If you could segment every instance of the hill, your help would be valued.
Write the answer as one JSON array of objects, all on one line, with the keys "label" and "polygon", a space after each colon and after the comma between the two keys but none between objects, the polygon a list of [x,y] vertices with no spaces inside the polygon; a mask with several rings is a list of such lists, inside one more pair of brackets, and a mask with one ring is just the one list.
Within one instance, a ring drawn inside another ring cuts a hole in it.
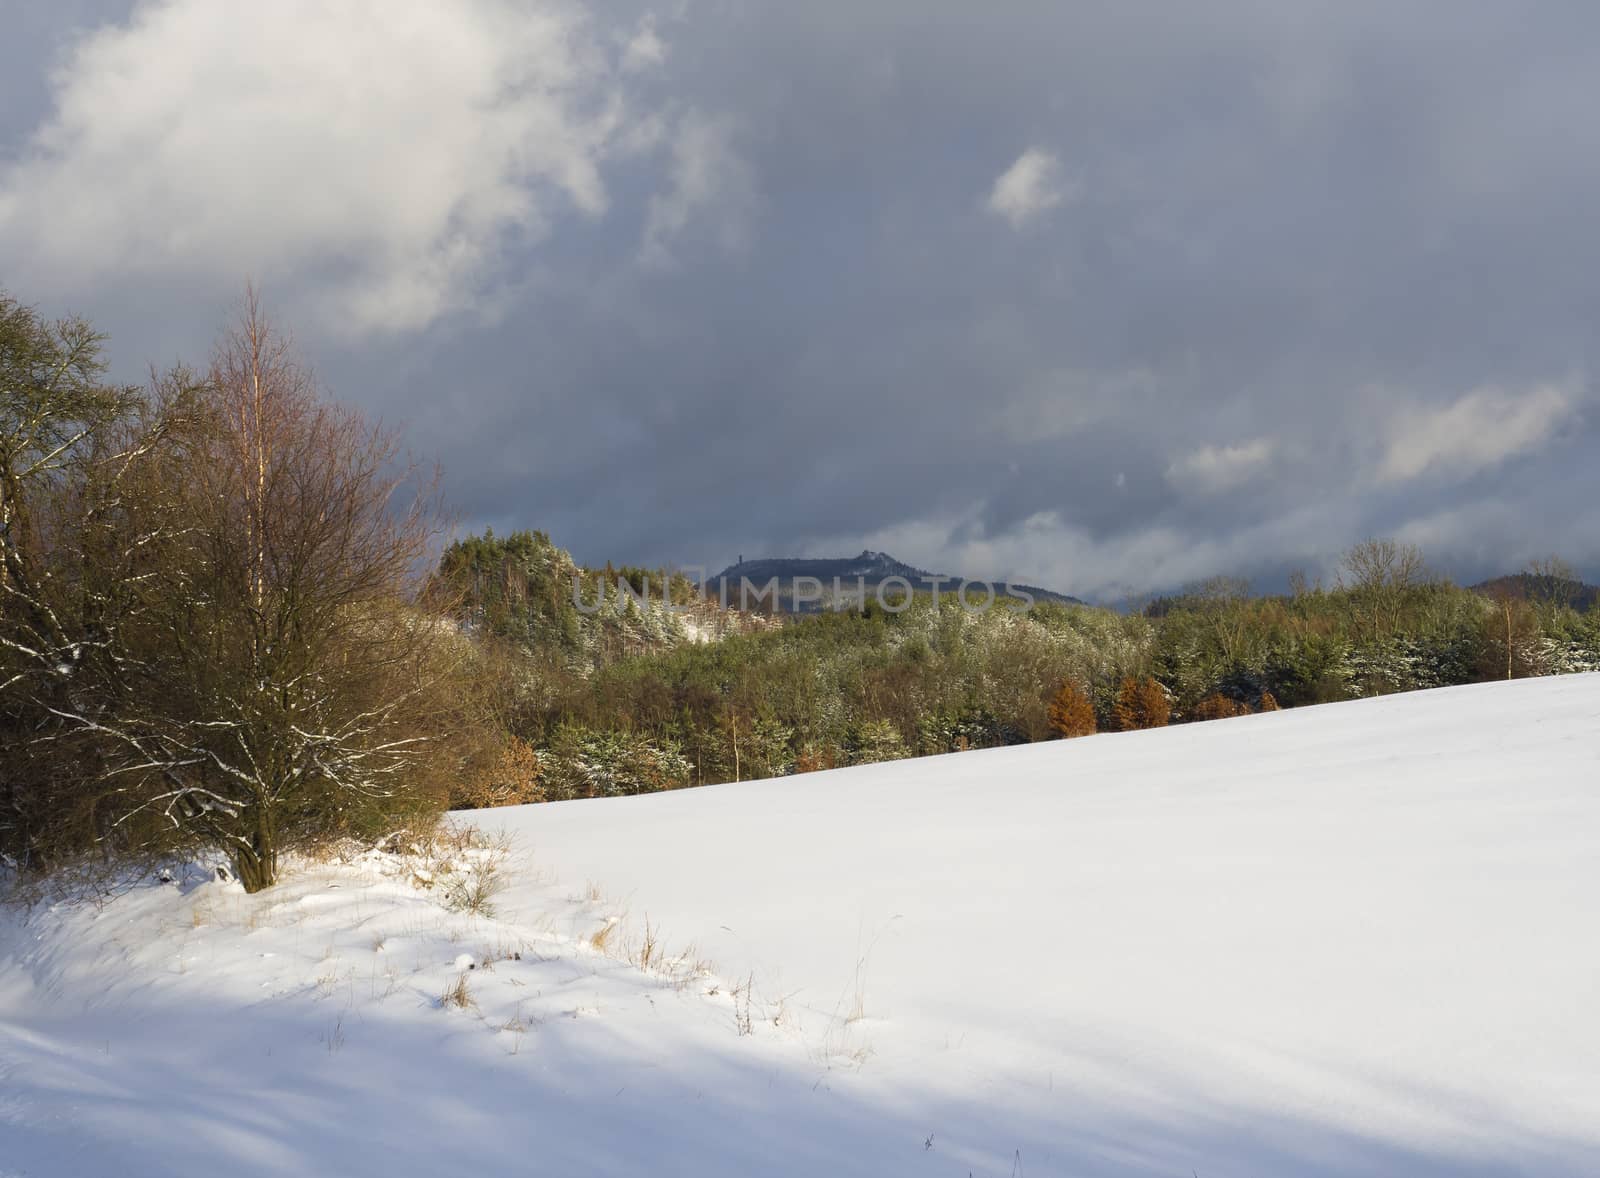
[{"label": "hill", "polygon": [[[932,573],[905,563],[886,553],[865,550],[857,556],[833,558],[760,558],[731,565],[708,580],[708,591],[737,605],[742,581],[747,580],[759,590],[775,579],[782,608],[791,612],[807,612],[829,608],[848,608],[874,598],[883,585],[885,600],[893,602],[904,587],[897,583],[885,585],[897,578],[909,583],[917,593],[956,592],[964,579],[971,582],[970,600],[983,600],[985,584],[992,584],[997,595],[1014,596],[1025,594],[1038,601],[1051,601],[1063,604],[1084,604],[1079,598],[1020,582],[995,581]],[[810,577],[820,584],[821,600],[805,596],[818,591],[810,585],[797,601],[795,581]]]},{"label": "hill", "polygon": [[1600,586],[1588,584],[1577,578],[1560,577],[1524,572],[1486,580],[1470,587],[1475,591],[1487,594],[1504,595],[1523,600],[1548,602],[1583,611],[1593,608],[1600,599]]},{"label": "hill", "polygon": [[983,751],[690,791],[482,812],[474,820],[515,840],[495,914],[459,910],[475,871],[493,869],[493,850],[370,852],[304,867],[285,884],[254,896],[196,874],[138,884],[97,904],[0,911],[0,1174],[425,1175],[459,1173],[925,1176],[1008,1175],[1459,1178],[1593,1175],[1600,1155],[1600,944],[1591,933],[1600,891],[1600,675],[1579,675],[1437,690],[1153,731]]},{"label": "hill", "polygon": [[541,531],[519,531],[506,536],[469,536],[451,544],[442,555],[437,577],[453,604],[454,617],[467,631],[497,635],[526,652],[582,671],[626,656],[755,631],[771,624],[769,620],[723,608],[699,594],[690,582],[665,570],[628,567],[583,568]]}]

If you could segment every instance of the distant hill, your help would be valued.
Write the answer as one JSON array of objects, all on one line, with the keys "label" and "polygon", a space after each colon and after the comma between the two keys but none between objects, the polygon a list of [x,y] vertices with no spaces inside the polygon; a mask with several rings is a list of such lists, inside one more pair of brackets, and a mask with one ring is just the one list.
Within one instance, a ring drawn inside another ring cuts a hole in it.
[{"label": "distant hill", "polygon": [[1560,601],[1580,611],[1591,609],[1600,601],[1600,587],[1577,580],[1524,572],[1483,581],[1470,587],[1474,591],[1493,594],[1507,594],[1513,597],[1528,600]]},{"label": "distant hill", "polygon": [[[758,592],[775,579],[778,583],[781,608],[791,612],[813,612],[828,608],[846,608],[859,604],[863,595],[873,599],[879,586],[895,577],[905,579],[918,593],[951,592],[960,587],[963,577],[927,572],[899,560],[886,553],[865,550],[857,556],[833,558],[763,558],[734,564],[708,580],[708,591],[719,595],[725,586],[730,602],[737,604],[742,579],[749,581]],[[1028,594],[1037,601],[1050,601],[1065,604],[1086,604],[1077,598],[1041,587],[997,580],[990,582],[998,595]],[[813,578],[822,585],[823,601],[794,600],[797,579]],[[984,583],[983,578],[970,578],[974,586]],[[897,583],[886,590],[886,596],[899,588]],[[974,588],[972,599],[977,601],[981,593]]]},{"label": "distant hill", "polygon": [[[441,557],[438,579],[458,596],[455,617],[466,630],[494,635],[529,653],[549,658],[583,673],[624,656],[663,651],[688,643],[710,642],[733,633],[749,633],[772,627],[772,619],[721,608],[718,602],[697,596],[693,583],[681,578],[675,581],[664,571],[633,567],[584,568],[541,531],[521,531],[506,535],[468,536],[451,544]],[[664,595],[670,591],[673,609],[664,606]]]}]

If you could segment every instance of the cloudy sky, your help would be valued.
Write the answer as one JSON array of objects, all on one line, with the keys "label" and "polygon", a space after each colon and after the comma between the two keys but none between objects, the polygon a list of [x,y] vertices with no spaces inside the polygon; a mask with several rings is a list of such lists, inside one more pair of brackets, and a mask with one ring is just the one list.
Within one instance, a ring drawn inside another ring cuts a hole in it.
[{"label": "cloudy sky", "polygon": [[1271,585],[1293,566],[1324,570],[1348,543],[1376,533],[1414,540],[1457,577],[1505,571],[1551,551],[1600,574],[1600,412],[1593,341],[1600,318],[1600,13],[1594,4],[1263,0],[1051,2],[616,0],[591,8],[548,0],[51,1],[13,6],[0,47],[0,287],[50,311],[83,311],[110,332],[120,373],[203,354],[250,277],[336,394],[405,427],[416,450],[438,458],[466,523],[545,529],[582,559],[720,565],[737,555],[842,554],[870,546],[938,570],[1022,579],[1109,600],[1228,571]]}]

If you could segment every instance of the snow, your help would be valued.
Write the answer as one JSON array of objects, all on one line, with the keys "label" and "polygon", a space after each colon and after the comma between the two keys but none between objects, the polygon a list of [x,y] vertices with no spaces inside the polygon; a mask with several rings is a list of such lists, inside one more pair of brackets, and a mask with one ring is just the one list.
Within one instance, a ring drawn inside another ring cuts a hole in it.
[{"label": "snow", "polygon": [[[448,911],[407,862],[376,854],[306,869],[258,897],[214,881],[148,882],[102,905],[0,914],[0,1174],[336,1174],[1049,1175],[1586,1175],[1600,1172],[1600,982],[1600,675],[1439,690],[1176,728],[902,762],[663,795],[479,812],[473,820],[514,840],[494,918]],[[471,1006],[440,1001],[463,978]]]}]

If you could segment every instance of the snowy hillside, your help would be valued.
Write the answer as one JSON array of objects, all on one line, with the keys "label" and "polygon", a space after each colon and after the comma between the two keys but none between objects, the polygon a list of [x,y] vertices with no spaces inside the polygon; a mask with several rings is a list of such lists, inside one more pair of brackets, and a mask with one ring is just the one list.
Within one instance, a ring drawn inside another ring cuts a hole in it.
[{"label": "snowy hillside", "polygon": [[[1600,675],[1450,689],[1154,731],[964,754],[654,796],[481,812],[479,823],[514,836],[513,881],[492,919],[446,910],[393,855],[319,866],[258,897],[218,882],[147,883],[99,908],[0,914],[0,1174],[521,1174],[1065,1176],[1593,1175],[1600,1164]],[[439,1001],[464,983],[465,1008]]]}]

